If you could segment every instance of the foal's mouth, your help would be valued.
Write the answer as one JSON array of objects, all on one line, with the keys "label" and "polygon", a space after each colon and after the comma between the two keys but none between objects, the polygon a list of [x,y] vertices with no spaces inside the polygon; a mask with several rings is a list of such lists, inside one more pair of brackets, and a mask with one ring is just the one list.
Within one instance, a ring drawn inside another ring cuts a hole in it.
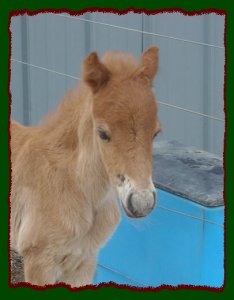
[{"label": "foal's mouth", "polygon": [[151,213],[155,206],[156,201],[154,201],[153,205],[143,212],[141,211],[136,210],[138,209],[133,209],[133,207],[129,207],[129,208],[125,206],[123,202],[121,201],[122,206],[125,213],[128,217],[133,218],[143,218],[147,216]]},{"label": "foal's mouth", "polygon": [[136,218],[134,219],[139,218],[143,218],[148,215],[140,215],[134,214],[127,210],[127,209],[122,203],[122,206],[126,215],[131,218]]}]

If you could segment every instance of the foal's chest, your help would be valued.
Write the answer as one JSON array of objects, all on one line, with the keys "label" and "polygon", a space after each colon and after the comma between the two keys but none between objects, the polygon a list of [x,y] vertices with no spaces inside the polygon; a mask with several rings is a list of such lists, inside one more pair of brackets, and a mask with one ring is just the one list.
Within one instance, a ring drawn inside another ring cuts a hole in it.
[{"label": "foal's chest", "polygon": [[91,257],[96,256],[98,249],[95,241],[92,237],[92,234],[87,234],[82,240],[78,239],[74,239],[73,241],[70,241],[68,247],[66,245],[64,250],[63,255],[61,255],[59,260],[62,268],[71,270],[76,268],[85,260],[90,258]]}]

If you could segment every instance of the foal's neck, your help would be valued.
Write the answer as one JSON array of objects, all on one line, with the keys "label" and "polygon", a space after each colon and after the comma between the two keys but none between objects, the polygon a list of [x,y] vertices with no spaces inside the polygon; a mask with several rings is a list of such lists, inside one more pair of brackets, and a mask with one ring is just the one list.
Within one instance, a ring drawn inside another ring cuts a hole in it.
[{"label": "foal's neck", "polygon": [[107,173],[101,158],[99,147],[98,147],[96,131],[94,125],[92,115],[92,102],[93,104],[92,94],[88,93],[83,98],[80,103],[79,111],[83,112],[82,113],[79,120],[78,129],[78,140],[79,138],[77,169],[77,178],[81,185],[86,196],[93,200],[97,204],[98,198],[101,200],[109,190],[110,185]]},{"label": "foal's neck", "polygon": [[75,185],[78,184],[83,194],[90,200],[94,200],[98,205],[98,199],[104,197],[110,186],[109,181],[100,153],[96,138],[96,133],[93,126],[92,111],[92,95],[88,89],[82,86],[67,94],[56,112],[48,118],[48,122],[44,125],[45,144],[49,148],[48,157],[51,163],[64,172],[71,177]]}]

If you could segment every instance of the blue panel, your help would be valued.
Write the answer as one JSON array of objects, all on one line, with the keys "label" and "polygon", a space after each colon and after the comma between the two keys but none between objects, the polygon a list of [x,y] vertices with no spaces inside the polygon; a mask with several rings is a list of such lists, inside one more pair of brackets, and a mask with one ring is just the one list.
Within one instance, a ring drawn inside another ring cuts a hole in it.
[{"label": "blue panel", "polygon": [[207,208],[205,209],[205,213],[204,217],[205,219],[211,221],[209,222],[214,222],[222,226],[223,226],[224,222],[224,206],[220,206],[222,207],[212,208]]},{"label": "blue panel", "polygon": [[[129,219],[123,213],[121,222],[117,230],[104,249],[100,252],[99,259],[100,263],[123,274],[134,281],[138,281],[147,286],[157,286],[166,284],[175,286],[179,284],[204,285],[209,282],[211,286],[218,286],[223,277],[222,265],[223,259],[223,250],[222,246],[223,230],[220,226],[208,223],[203,221],[205,210],[203,206],[194,203],[163,191],[159,190],[158,193],[160,207],[162,202],[169,210],[158,207],[153,213],[144,219],[136,220]],[[113,280],[117,277],[110,272],[105,272],[105,276],[100,275],[98,280],[108,281]],[[216,252],[214,259],[215,263],[210,270],[209,266],[212,260],[209,256],[211,249]],[[217,209],[215,213],[223,214],[222,210]],[[213,272],[212,280],[205,277],[211,278],[210,271]],[[170,210],[178,210],[178,213]],[[211,233],[216,229],[216,233]],[[214,227],[212,230],[210,226]]]},{"label": "blue panel", "polygon": [[110,281],[113,282],[117,284],[135,286],[141,287],[145,287],[144,285],[138,282],[131,280],[125,276],[117,273],[113,271],[107,269],[99,265],[98,265],[95,276],[94,277],[93,284],[97,285],[98,284],[104,282],[105,282],[109,283]]},{"label": "blue panel", "polygon": [[181,213],[190,215],[203,219],[204,213],[204,207],[196,203],[184,198],[178,196],[164,191],[159,189],[157,189],[158,197],[158,203],[159,209],[163,209],[160,207],[167,208],[173,210],[175,210]]},{"label": "blue panel", "polygon": [[224,276],[224,235],[223,228],[213,224],[205,223],[204,232],[205,230],[204,240],[204,244],[202,261],[203,261],[202,277],[201,281],[203,285],[219,287],[223,286]]}]

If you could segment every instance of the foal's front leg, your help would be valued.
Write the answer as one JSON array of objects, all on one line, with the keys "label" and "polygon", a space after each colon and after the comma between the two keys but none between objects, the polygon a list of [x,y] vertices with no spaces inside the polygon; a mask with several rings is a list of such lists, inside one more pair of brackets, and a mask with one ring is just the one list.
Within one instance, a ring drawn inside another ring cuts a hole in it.
[{"label": "foal's front leg", "polygon": [[96,255],[92,255],[94,256],[90,256],[81,262],[78,267],[71,271],[68,271],[64,273],[58,281],[59,282],[63,282],[67,284],[71,285],[71,287],[79,287],[92,284],[93,279],[96,267]]},{"label": "foal's front leg", "polygon": [[48,251],[43,251],[39,252],[36,249],[35,251],[30,249],[31,250],[23,254],[24,263],[24,267],[25,281],[34,285],[44,286],[45,285],[51,284],[55,284],[57,279],[57,267],[54,261],[54,257],[46,252]]}]

